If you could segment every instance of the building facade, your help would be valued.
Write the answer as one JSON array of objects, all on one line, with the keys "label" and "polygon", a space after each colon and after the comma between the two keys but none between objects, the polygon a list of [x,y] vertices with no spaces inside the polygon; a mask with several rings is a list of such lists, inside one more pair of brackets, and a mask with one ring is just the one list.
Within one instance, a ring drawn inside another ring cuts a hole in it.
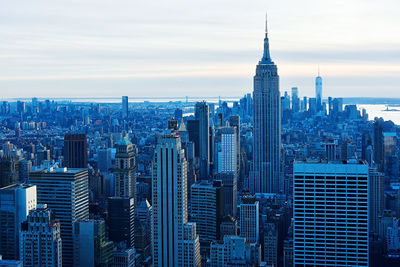
[{"label": "building facade", "polygon": [[24,266],[62,267],[62,245],[60,223],[55,218],[55,214],[48,208],[46,204],[38,204],[36,209],[30,211],[26,222],[22,224],[20,248],[20,259],[24,262]]},{"label": "building facade", "polygon": [[20,238],[19,234],[21,230],[21,223],[25,222],[29,213],[29,211],[35,209],[37,205],[37,190],[35,185],[10,185],[0,189],[0,255],[6,260],[17,260],[20,258],[19,251]]},{"label": "building facade", "polygon": [[[157,146],[155,152],[153,164],[153,193],[152,197],[153,213],[153,266],[160,266],[168,267],[176,266],[185,266],[187,260],[184,256],[184,226],[188,223],[187,204],[187,164],[181,144],[180,137],[173,134],[159,137]],[[189,261],[193,262],[193,258]]]},{"label": "building facade", "polygon": [[277,67],[271,59],[269,49],[268,33],[266,28],[264,43],[264,53],[262,58],[257,66],[254,78],[253,104],[254,115],[253,134],[254,138],[253,142],[253,168],[250,176],[248,185],[249,189],[252,194],[259,192],[266,193],[278,193],[283,190],[283,184],[281,174],[281,161],[280,157],[281,141],[281,103],[279,87],[279,79]]},{"label": "building facade", "polygon": [[369,245],[368,236],[369,232],[368,221],[368,166],[361,163],[356,162],[347,164],[331,163],[294,163],[294,203],[293,207],[294,229],[294,266],[300,265],[325,266],[333,265],[338,266],[368,266],[368,257]]},{"label": "building facade", "polygon": [[49,208],[55,213],[56,219],[60,221],[61,227],[62,250],[63,266],[72,266],[74,257],[73,227],[76,221],[89,219],[89,200],[88,177],[88,169],[64,168],[51,168],[33,170],[30,174],[30,182],[37,186],[37,201],[40,203],[46,203]]}]

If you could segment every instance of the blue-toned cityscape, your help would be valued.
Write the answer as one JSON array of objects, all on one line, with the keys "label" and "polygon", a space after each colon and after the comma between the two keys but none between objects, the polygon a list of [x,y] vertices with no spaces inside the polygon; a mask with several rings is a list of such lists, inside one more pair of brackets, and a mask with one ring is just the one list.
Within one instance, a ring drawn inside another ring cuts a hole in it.
[{"label": "blue-toned cityscape", "polygon": [[301,87],[294,87],[287,91],[280,87],[279,64],[269,44],[273,42],[266,24],[263,45],[260,32],[260,60],[254,64],[253,90],[242,96],[162,96],[135,97],[133,92],[108,98],[85,97],[57,98],[18,97],[2,100],[0,110],[0,266],[80,266],[84,267],[183,266],[283,266],[400,266],[400,107],[400,99],[358,97],[331,97],[324,94],[323,76],[316,65],[315,95],[302,96]]}]

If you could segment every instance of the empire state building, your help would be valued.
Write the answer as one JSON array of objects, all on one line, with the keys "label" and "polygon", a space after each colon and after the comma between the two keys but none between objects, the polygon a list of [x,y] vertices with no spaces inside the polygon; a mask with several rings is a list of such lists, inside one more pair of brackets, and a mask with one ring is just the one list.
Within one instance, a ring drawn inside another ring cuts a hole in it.
[{"label": "empire state building", "polygon": [[254,111],[254,125],[253,133],[254,137],[253,156],[253,167],[249,179],[249,188],[252,193],[262,192],[263,193],[278,193],[283,190],[283,184],[281,176],[281,161],[280,157],[281,139],[281,111],[280,102],[279,79],[277,67],[271,59],[269,48],[268,30],[266,24],[266,29],[264,41],[264,53],[256,68],[256,74],[254,77],[253,105]]}]

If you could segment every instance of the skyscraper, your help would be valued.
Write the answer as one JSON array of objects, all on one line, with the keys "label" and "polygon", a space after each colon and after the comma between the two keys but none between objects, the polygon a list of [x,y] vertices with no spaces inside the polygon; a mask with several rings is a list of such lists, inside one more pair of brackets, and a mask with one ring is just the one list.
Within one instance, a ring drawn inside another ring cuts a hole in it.
[{"label": "skyscraper", "polygon": [[79,221],[75,223],[74,230],[74,244],[76,253],[74,257],[75,266],[94,267],[100,266],[105,267],[111,267],[113,263],[113,242],[109,241],[106,241],[106,228],[105,223],[103,219],[98,220],[94,220],[90,219],[92,220]]},{"label": "skyscraper", "polygon": [[63,266],[72,266],[74,257],[73,236],[73,227],[76,221],[89,219],[89,201],[88,178],[88,169],[64,168],[51,168],[34,170],[30,174],[30,182],[37,186],[37,199],[39,203],[46,203],[51,210],[55,212],[56,219],[60,221],[61,225],[61,230],[63,262]]},{"label": "skyscraper", "polygon": [[375,168],[370,168],[369,175],[369,231],[372,232],[378,233],[379,223],[379,216],[382,215],[385,208],[385,199],[384,195],[385,179],[384,175],[376,170]]},{"label": "skyscraper", "polygon": [[196,103],[195,108],[195,116],[199,123],[199,147],[200,169],[200,179],[208,179],[210,164],[210,143],[209,136],[210,138],[209,107],[205,101]]},{"label": "skyscraper", "polygon": [[8,186],[18,182],[19,172],[19,163],[18,159],[11,156],[12,155],[5,154],[7,155],[1,155],[0,158],[0,188]]},{"label": "skyscraper", "polygon": [[127,137],[121,139],[121,141],[116,144],[115,167],[113,170],[114,176],[114,182],[115,196],[122,197],[135,197],[136,179],[136,160],[134,149],[132,144]]},{"label": "skyscraper", "polygon": [[175,135],[164,135],[159,137],[154,157],[153,166],[153,180],[152,184],[153,188],[152,202],[153,206],[153,265],[169,267],[178,266],[185,266],[189,261],[193,262],[193,258],[189,259],[184,258],[184,252],[185,244],[189,242],[188,238],[184,238],[185,231],[184,226],[188,223],[187,216],[187,164],[181,144],[180,137]]},{"label": "skyscraper", "polygon": [[135,214],[134,205],[134,198],[124,197],[109,197],[108,200],[109,222],[109,236],[110,240],[116,243],[124,243],[126,247],[134,247],[134,212]]},{"label": "skyscraper", "polygon": [[319,73],[319,71],[318,70],[318,75],[315,80],[315,84],[316,100],[316,107],[317,111],[320,111],[322,108],[322,78]]},{"label": "skyscraper", "polygon": [[279,79],[277,67],[271,59],[269,49],[268,33],[266,28],[264,43],[264,53],[262,58],[259,62],[256,69],[256,74],[254,77],[254,89],[253,93],[254,111],[254,128],[253,133],[254,137],[253,162],[253,167],[252,174],[249,181],[249,188],[251,193],[261,192],[266,193],[279,193],[283,188],[283,184],[280,173],[281,167],[280,155],[281,141],[281,104],[279,86]]},{"label": "skyscraper", "polygon": [[38,204],[36,209],[31,210],[27,218],[27,221],[22,224],[20,255],[20,259],[24,262],[24,266],[62,267],[62,243],[60,229],[60,223],[55,218],[55,214],[48,208],[46,204]]},{"label": "skyscraper", "polygon": [[36,208],[37,202],[37,195],[36,186],[32,185],[11,185],[0,189],[0,255],[2,255],[3,259],[11,259],[15,260],[19,259],[19,236],[21,229],[21,223],[26,221],[29,211]]},{"label": "skyscraper", "polygon": [[66,134],[64,137],[64,153],[65,167],[70,168],[87,168],[87,140],[85,134]]},{"label": "skyscraper", "polygon": [[127,119],[129,115],[128,106],[128,96],[122,96],[122,117],[126,119],[126,117]]},{"label": "skyscraper", "polygon": [[298,89],[297,87],[293,87],[292,90],[292,108],[293,112],[299,112],[300,110],[300,100],[298,96]]},{"label": "skyscraper", "polygon": [[218,154],[218,173],[235,173],[239,170],[237,168],[238,162],[238,157],[237,153],[238,149],[237,140],[236,127],[224,127],[220,129],[221,133],[221,150]]},{"label": "skyscraper", "polygon": [[357,162],[353,163],[344,164],[332,163],[294,163],[294,204],[293,208],[294,228],[294,266],[368,266],[368,253],[369,249],[368,234],[368,166]]},{"label": "skyscraper", "polygon": [[222,184],[222,182],[217,180],[212,183],[209,183],[203,180],[199,183],[192,185],[191,190],[191,220],[196,223],[196,229],[198,234],[199,234],[202,251],[206,250],[208,253],[210,244],[213,241],[219,239],[220,224],[224,215],[224,194]]},{"label": "skyscraper", "polygon": [[236,131],[236,144],[237,150],[236,148],[237,158],[237,169],[240,170],[240,156],[241,152],[240,141],[240,116],[236,115],[234,116],[230,116],[229,120],[229,124],[231,127],[235,127]]}]

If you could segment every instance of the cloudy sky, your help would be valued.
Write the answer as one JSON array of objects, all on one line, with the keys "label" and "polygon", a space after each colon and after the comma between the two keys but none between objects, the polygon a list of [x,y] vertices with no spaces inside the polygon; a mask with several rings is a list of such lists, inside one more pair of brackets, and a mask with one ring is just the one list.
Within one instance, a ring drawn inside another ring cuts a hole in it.
[{"label": "cloudy sky", "polygon": [[15,0],[3,2],[0,9],[0,90],[2,98],[35,96],[42,97],[118,97],[125,94],[132,97],[155,96],[239,96],[252,91],[252,80],[256,65],[262,54],[265,20],[265,12],[268,11],[269,36],[272,58],[278,66],[281,92],[288,91],[294,86],[298,86],[300,95],[314,95],[314,81],[319,65],[324,79],[324,96],[373,96],[400,97],[400,2],[396,0],[253,0],[249,1],[217,0],[159,0],[155,1],[121,0]]}]

